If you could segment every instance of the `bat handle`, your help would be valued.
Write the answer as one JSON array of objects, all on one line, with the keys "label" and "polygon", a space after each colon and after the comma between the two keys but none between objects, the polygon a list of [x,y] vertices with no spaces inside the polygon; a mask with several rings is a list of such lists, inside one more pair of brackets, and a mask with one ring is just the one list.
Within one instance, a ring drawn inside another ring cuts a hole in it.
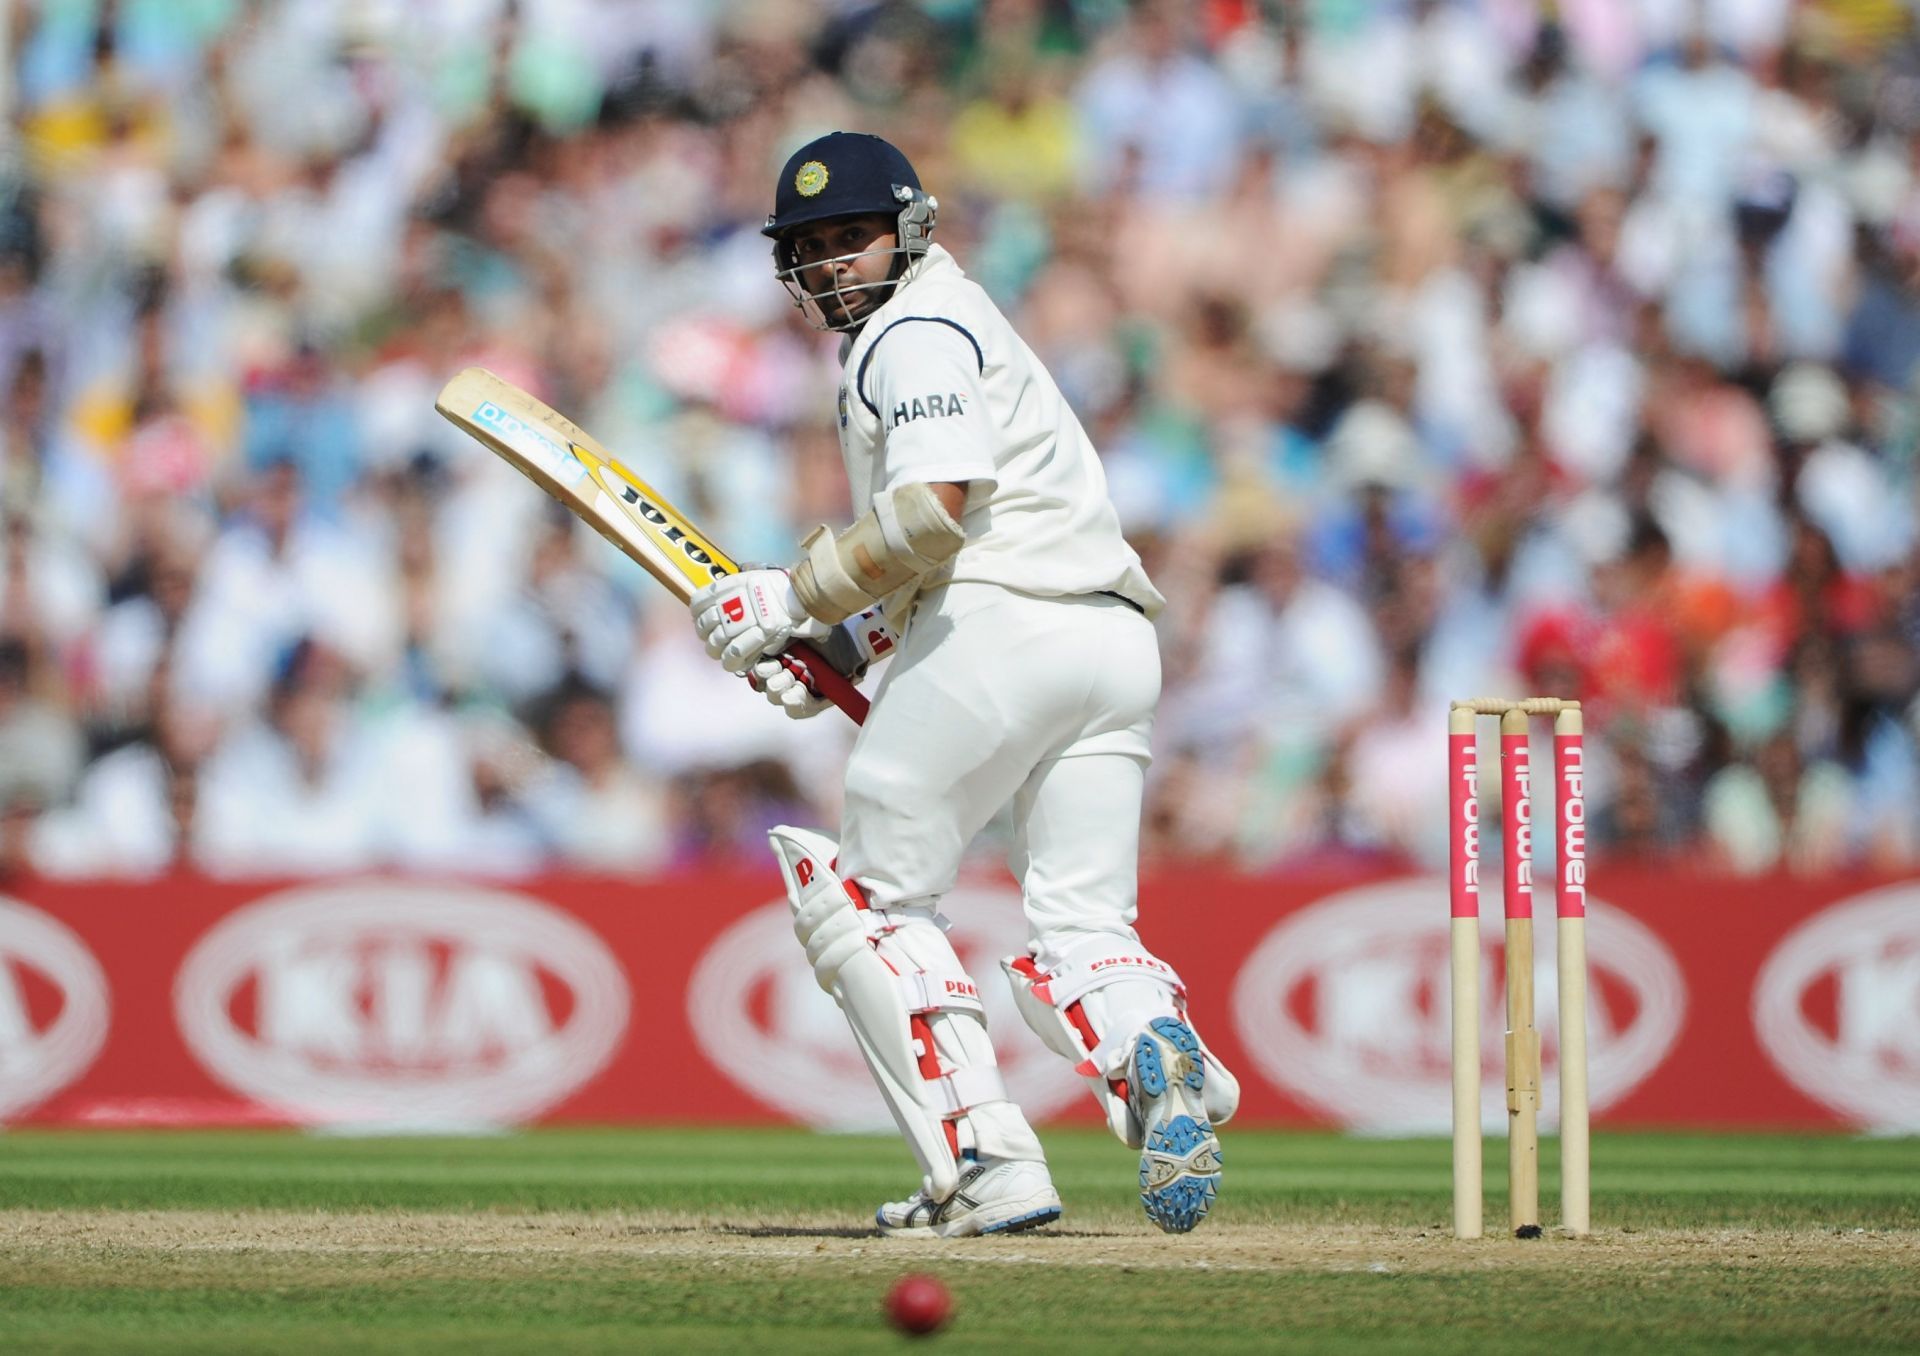
[{"label": "bat handle", "polygon": [[835,704],[857,725],[863,725],[870,707],[869,699],[848,679],[836,669],[812,646],[799,641],[792,648],[805,652],[807,662],[819,693]]}]

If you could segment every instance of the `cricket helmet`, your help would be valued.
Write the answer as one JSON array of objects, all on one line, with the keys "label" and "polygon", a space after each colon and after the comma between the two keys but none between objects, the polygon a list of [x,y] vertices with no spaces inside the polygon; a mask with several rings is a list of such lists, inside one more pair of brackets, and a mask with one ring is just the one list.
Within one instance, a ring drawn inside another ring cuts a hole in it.
[{"label": "cricket helmet", "polygon": [[828,288],[812,293],[800,281],[798,263],[785,237],[796,227],[840,218],[889,214],[895,217],[897,244],[888,251],[896,256],[889,291],[930,244],[938,202],[924,191],[914,167],[900,150],[882,138],[869,134],[835,131],[805,144],[788,159],[776,184],[774,212],[767,217],[761,233],[772,239],[777,276],[812,323],[827,330],[856,328],[857,320],[832,321],[821,303],[855,289]]}]

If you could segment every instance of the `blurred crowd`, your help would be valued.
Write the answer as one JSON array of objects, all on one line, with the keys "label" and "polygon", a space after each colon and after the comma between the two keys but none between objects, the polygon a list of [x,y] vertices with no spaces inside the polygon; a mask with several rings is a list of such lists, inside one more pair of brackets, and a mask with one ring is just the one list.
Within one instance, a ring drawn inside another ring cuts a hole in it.
[{"label": "blurred crowd", "polygon": [[1445,702],[1487,692],[1577,695],[1586,704],[1594,851],[1761,871],[1912,867],[1919,860],[1920,42],[1903,0],[363,0],[25,0],[6,9],[0,85],[0,871],[51,873],[642,870],[760,854],[774,821],[833,823],[846,721],[784,722],[700,652],[683,610],[639,571],[432,412],[442,382],[481,363],[570,413],[745,560],[786,561],[806,528],[849,516],[835,437],[836,346],[789,307],[758,231],[784,156],[826,129],[878,130],[903,146],[940,202],[938,236],[1011,315],[1094,434],[1128,532],[1169,599],[1147,851],[1278,869],[1320,860],[1443,860]]}]

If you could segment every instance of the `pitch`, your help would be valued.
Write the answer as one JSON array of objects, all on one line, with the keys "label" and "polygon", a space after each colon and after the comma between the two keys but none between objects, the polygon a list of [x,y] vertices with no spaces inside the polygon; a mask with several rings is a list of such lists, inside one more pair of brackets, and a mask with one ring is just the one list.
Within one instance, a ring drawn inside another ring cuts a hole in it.
[{"label": "pitch", "polygon": [[0,1311],[9,1352],[318,1352],[885,1351],[903,1343],[880,1319],[880,1296],[901,1271],[933,1270],[951,1286],[957,1306],[941,1350],[1110,1352],[1168,1338],[1212,1352],[1464,1352],[1539,1342],[1557,1351],[1761,1351],[1914,1350],[1920,1340],[1920,1141],[1831,1138],[1605,1135],[1595,1144],[1593,1238],[1459,1243],[1448,1236],[1448,1144],[1241,1131],[1227,1142],[1227,1191],[1202,1231],[1173,1239],[1148,1225],[1127,1185],[1127,1157],[1096,1131],[1047,1132],[1068,1216],[1056,1231],[940,1245],[877,1238],[862,1222],[878,1199],[900,1192],[913,1169],[894,1140],[689,1127],[640,1131],[547,1131],[487,1138],[353,1139],[278,1133],[15,1132],[0,1140]]}]

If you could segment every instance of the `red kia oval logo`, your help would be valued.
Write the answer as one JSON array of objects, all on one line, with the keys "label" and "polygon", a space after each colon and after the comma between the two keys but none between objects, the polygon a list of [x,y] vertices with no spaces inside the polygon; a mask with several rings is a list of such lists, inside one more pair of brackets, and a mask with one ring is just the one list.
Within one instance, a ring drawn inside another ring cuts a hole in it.
[{"label": "red kia oval logo", "polygon": [[[1446,883],[1436,877],[1373,884],[1327,897],[1287,917],[1254,949],[1236,980],[1232,1004],[1239,1035],[1253,1065],[1276,1086],[1345,1126],[1377,1133],[1444,1133],[1450,1125],[1449,921]],[[1678,1038],[1686,1007],[1681,970],[1663,942],[1637,921],[1590,896],[1588,917],[1590,1098],[1594,1111],[1605,1110],[1653,1072]],[[1504,1125],[1502,921],[1497,908],[1482,917],[1481,991],[1484,1122]],[[1551,918],[1542,917],[1536,951],[1536,1013],[1545,1053],[1541,1122],[1557,1120],[1557,991]]]},{"label": "red kia oval logo", "polygon": [[88,948],[68,927],[46,914],[10,898],[0,897],[0,1119],[13,1116],[43,1101],[77,1079],[95,1060],[108,1034],[110,1005],[105,977]]},{"label": "red kia oval logo", "polygon": [[[743,1090],[799,1121],[823,1129],[870,1132],[894,1125],[835,1003],[820,987],[794,934],[791,908],[783,899],[753,911],[722,933],[697,962],[688,990],[688,1018],[703,1053]],[[1036,1121],[1087,1094],[1066,1060],[1048,1052],[1019,1016],[1007,985],[987,977],[1000,977],[999,958],[1026,952],[1027,926],[1018,898],[1010,891],[963,886],[944,897],[941,910],[952,922],[948,936],[978,985],[1008,1093]]]},{"label": "red kia oval logo", "polygon": [[1762,1049],[1783,1074],[1802,1091],[1862,1127],[1910,1133],[1920,1128],[1920,885],[1903,883],[1838,902],[1803,923],[1779,942],[1761,969],[1753,999],[1753,1019]]},{"label": "red kia oval logo", "polygon": [[573,918],[532,897],[473,886],[369,881],[303,887],[268,897],[227,917],[196,944],[175,979],[175,1010],[188,1046],[214,1075],[233,1089],[303,1120],[411,1126],[502,1124],[528,1119],[584,1084],[612,1058],[626,1027],[630,994],[619,966],[601,938]]}]

